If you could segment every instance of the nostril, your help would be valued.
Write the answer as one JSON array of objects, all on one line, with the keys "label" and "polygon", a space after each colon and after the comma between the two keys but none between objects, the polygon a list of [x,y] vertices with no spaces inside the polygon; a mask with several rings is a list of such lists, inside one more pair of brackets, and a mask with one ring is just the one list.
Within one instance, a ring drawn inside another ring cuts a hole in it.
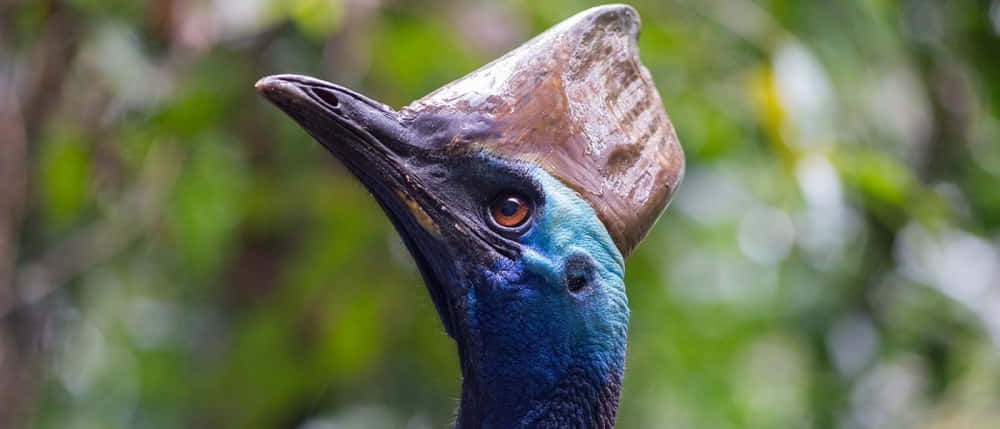
[{"label": "nostril", "polygon": [[336,94],[330,91],[322,89],[314,89],[313,91],[315,95],[321,99],[329,107],[333,109],[339,108],[340,104],[339,100]]}]

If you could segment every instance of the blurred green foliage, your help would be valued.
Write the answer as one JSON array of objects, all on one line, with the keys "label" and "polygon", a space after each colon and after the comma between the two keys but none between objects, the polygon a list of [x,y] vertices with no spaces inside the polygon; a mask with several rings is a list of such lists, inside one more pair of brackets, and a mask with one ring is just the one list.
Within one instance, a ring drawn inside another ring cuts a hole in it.
[{"label": "blurred green foliage", "polygon": [[[459,387],[457,358],[405,248],[366,191],[300,129],[252,91],[255,79],[271,73],[303,72],[347,85],[397,108],[462,75],[595,2],[573,0],[492,2],[353,0],[232,0],[68,1],[0,1],[0,85],[14,89],[24,137],[27,185],[20,215],[7,221],[16,231],[14,271],[0,285],[12,297],[1,320],[0,391],[22,398],[17,413],[26,427],[173,427],[432,428],[450,423]],[[1000,1],[864,0],[833,2],[817,0],[651,0],[634,2],[644,22],[639,45],[686,151],[689,171],[678,197],[626,267],[632,322],[619,428],[992,428],[1000,417]],[[32,374],[27,383],[3,383],[18,370]],[[0,425],[18,420],[0,411]]]}]

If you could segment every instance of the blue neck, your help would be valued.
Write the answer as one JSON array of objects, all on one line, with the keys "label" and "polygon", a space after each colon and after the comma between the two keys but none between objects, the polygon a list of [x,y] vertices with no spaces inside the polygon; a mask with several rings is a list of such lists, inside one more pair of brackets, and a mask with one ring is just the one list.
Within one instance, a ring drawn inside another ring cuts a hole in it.
[{"label": "blue neck", "polygon": [[[558,383],[552,386],[546,394],[536,395],[523,394],[517,397],[492,398],[467,376],[464,381],[462,398],[454,429],[516,428],[563,429],[569,428],[590,429],[614,429],[622,376],[621,372],[603,373],[592,367],[584,365],[568,368],[560,377]],[[504,403],[502,407],[490,406]],[[524,390],[531,390],[530,384]]]},{"label": "blue neck", "polygon": [[[586,202],[551,176],[539,170],[534,174],[545,193],[544,205],[537,210],[535,225],[521,240],[522,250],[519,260],[503,262],[493,267],[480,267],[481,276],[469,287],[465,303],[466,332],[458,342],[464,379],[461,405],[455,428],[613,428],[624,367],[628,312],[623,280],[623,259],[603,225]],[[586,280],[586,287],[574,292],[567,291],[567,279],[573,276]]]}]

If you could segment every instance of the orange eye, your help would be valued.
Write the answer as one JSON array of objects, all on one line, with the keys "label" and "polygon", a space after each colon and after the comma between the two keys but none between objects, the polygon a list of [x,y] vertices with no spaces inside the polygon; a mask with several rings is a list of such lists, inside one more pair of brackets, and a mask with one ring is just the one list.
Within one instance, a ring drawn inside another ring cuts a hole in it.
[{"label": "orange eye", "polygon": [[494,222],[501,227],[512,228],[522,225],[530,217],[531,211],[529,204],[525,198],[515,194],[503,194],[490,205],[489,211]]}]

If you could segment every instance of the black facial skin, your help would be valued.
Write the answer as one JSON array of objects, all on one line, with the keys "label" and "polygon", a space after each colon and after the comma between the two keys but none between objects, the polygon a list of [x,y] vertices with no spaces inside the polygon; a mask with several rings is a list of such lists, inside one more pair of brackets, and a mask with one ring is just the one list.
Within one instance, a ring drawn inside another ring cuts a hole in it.
[{"label": "black facial skin", "polygon": [[[484,155],[448,145],[454,124],[443,118],[431,118],[420,123],[407,123],[392,109],[344,87],[304,76],[280,75],[262,79],[256,86],[261,93],[296,121],[316,140],[341,161],[371,192],[392,222],[415,259],[448,334],[458,340],[462,296],[475,267],[492,266],[500,259],[516,260],[520,252],[517,239],[531,227],[530,220],[515,228],[499,228],[487,218],[486,208],[502,193],[515,193],[524,197],[535,207],[543,205],[542,192],[522,164],[496,159],[485,159]],[[415,205],[436,225],[436,231],[428,231],[412,211]],[[451,249],[467,249],[459,255]]]}]

